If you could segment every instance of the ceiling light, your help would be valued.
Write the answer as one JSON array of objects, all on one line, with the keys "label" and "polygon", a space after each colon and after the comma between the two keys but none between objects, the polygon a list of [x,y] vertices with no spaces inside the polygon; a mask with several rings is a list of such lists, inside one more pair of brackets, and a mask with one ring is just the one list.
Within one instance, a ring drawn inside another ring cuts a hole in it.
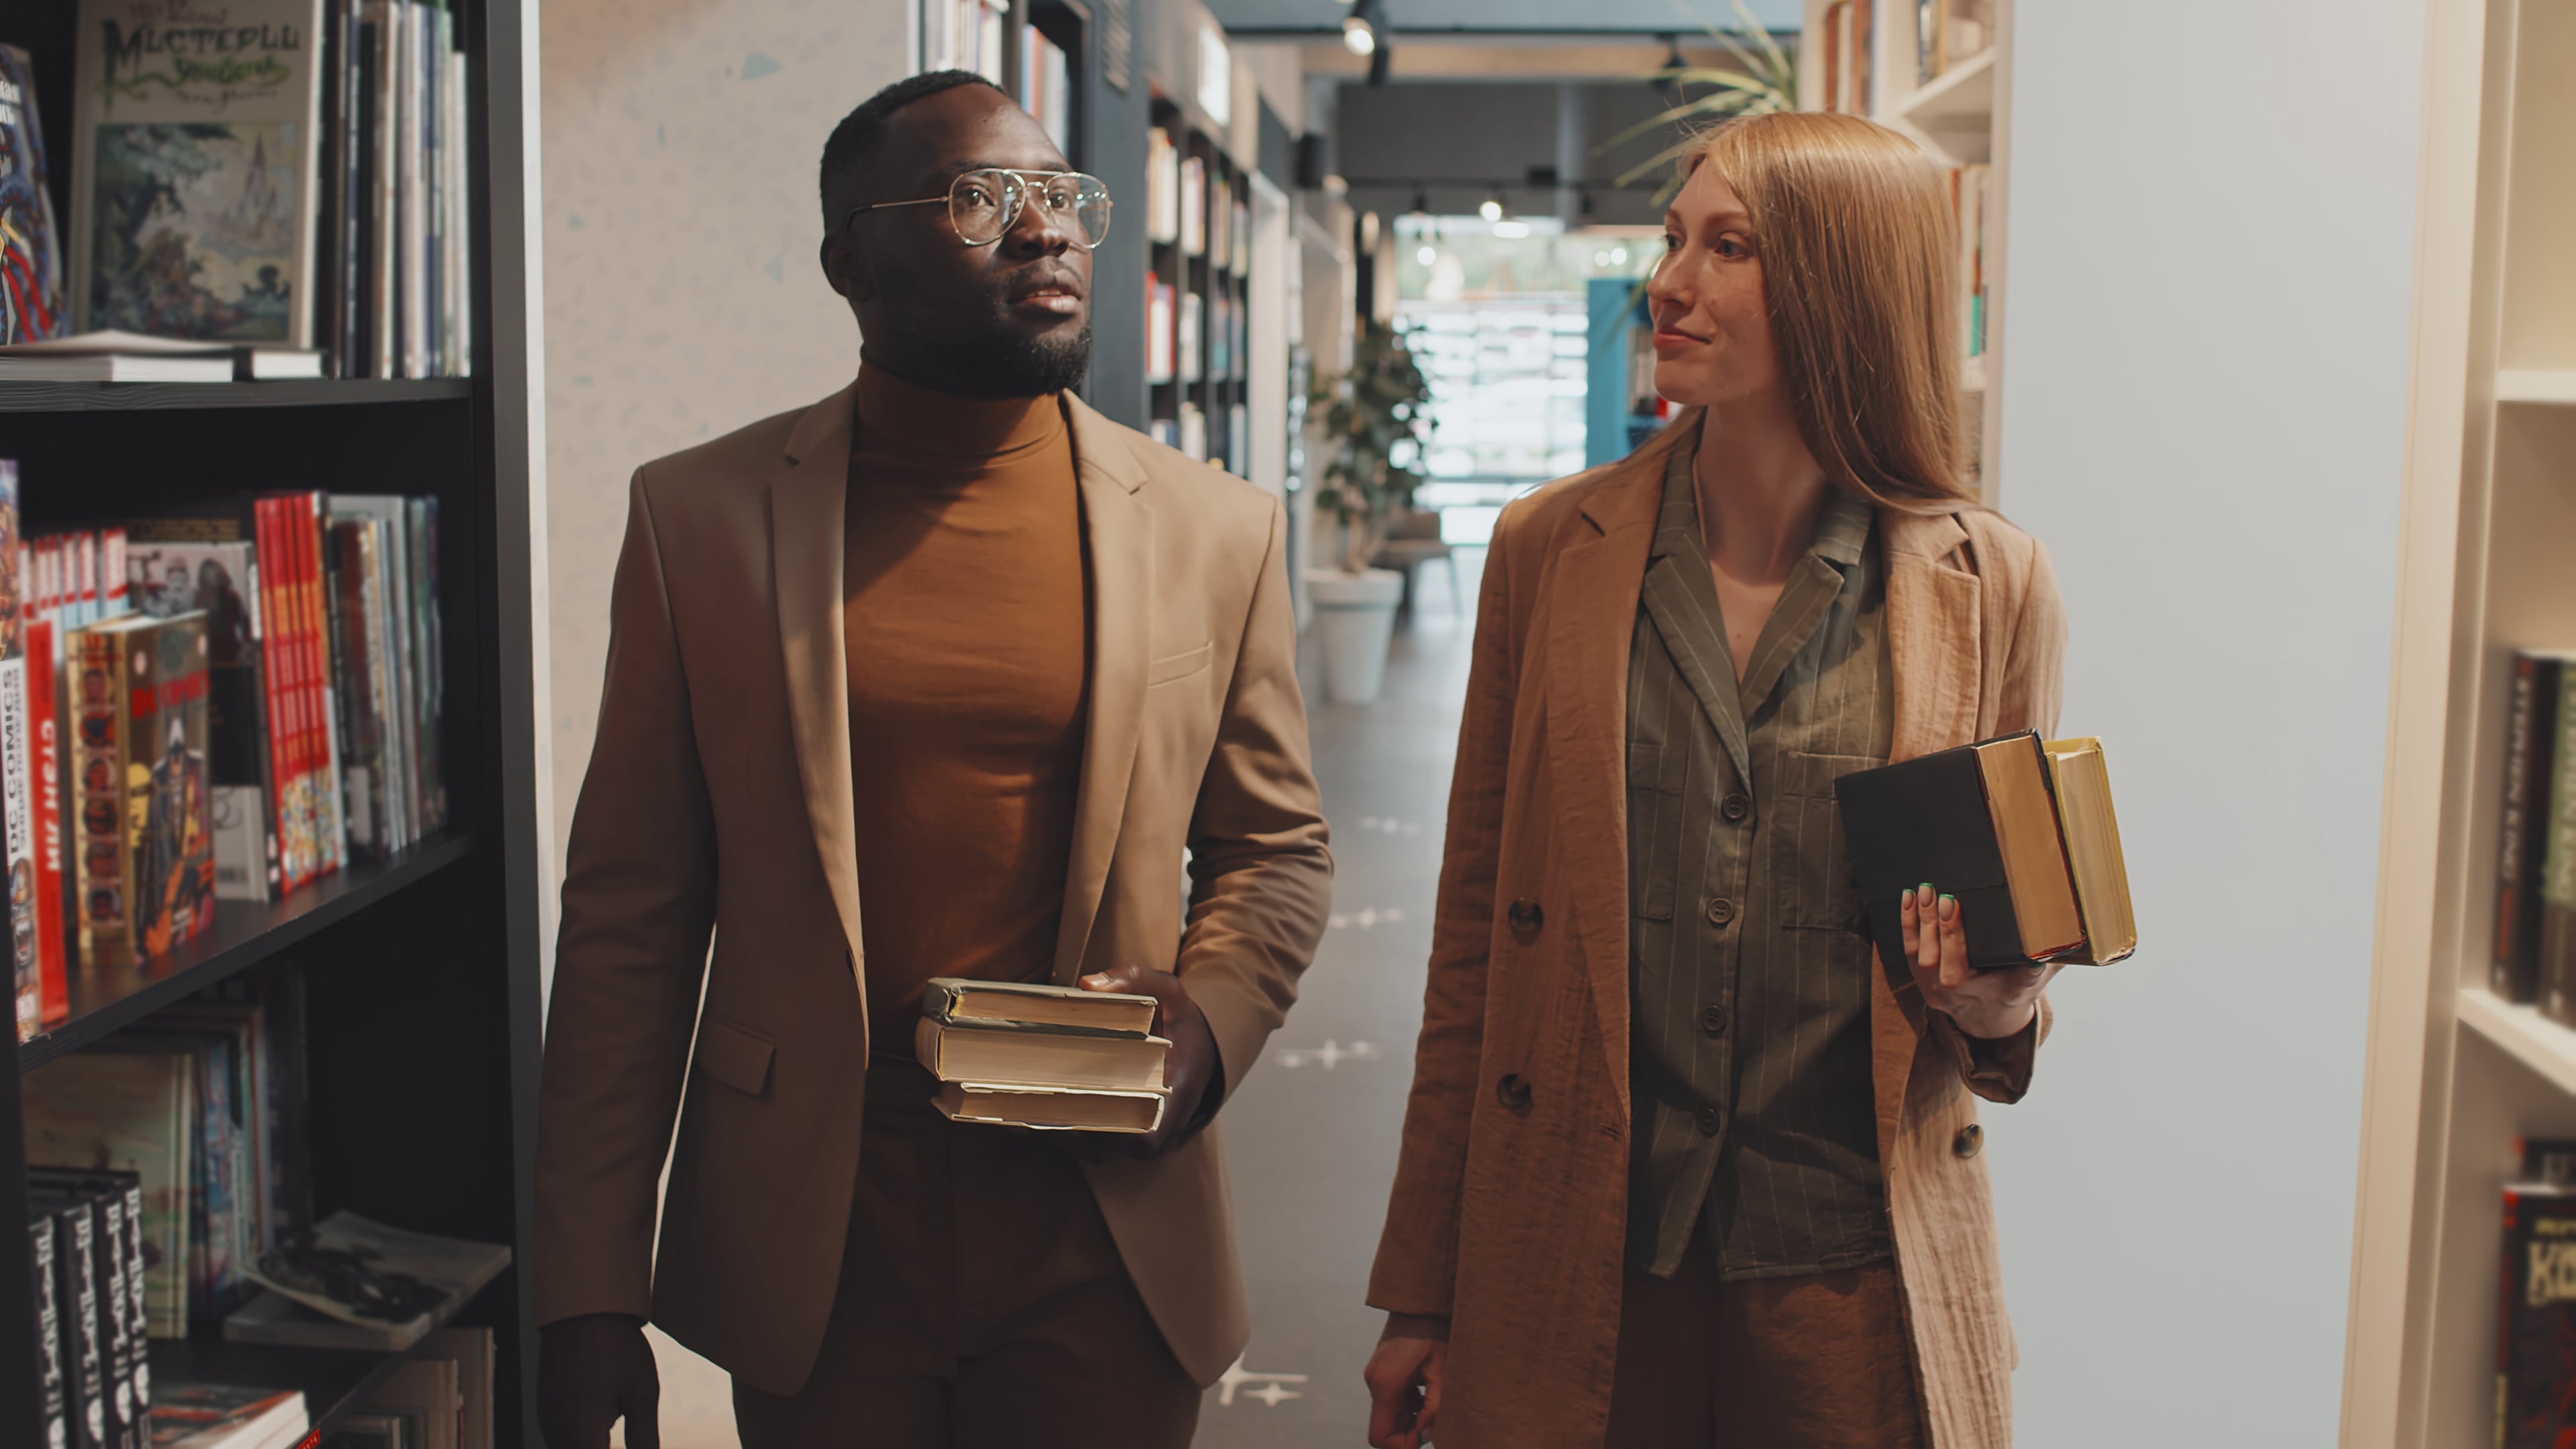
[{"label": "ceiling light", "polygon": [[1610,252],[1609,259],[1612,265],[1624,265],[1629,259],[1629,253],[1625,247],[1617,247]]},{"label": "ceiling light", "polygon": [[1377,38],[1374,28],[1366,18],[1359,14],[1355,13],[1345,17],[1343,24],[1343,37],[1346,48],[1355,56],[1368,57],[1377,49]]},{"label": "ceiling light", "polygon": [[1506,214],[1505,204],[1498,190],[1486,198],[1479,206],[1479,215],[1489,223],[1500,223]]},{"label": "ceiling light", "polygon": [[1421,265],[1427,267],[1434,265],[1438,258],[1437,248],[1427,244],[1420,247],[1416,254],[1417,262]]},{"label": "ceiling light", "polygon": [[1596,252],[1593,260],[1596,267],[1610,265],[1610,258],[1608,252]]},{"label": "ceiling light", "polygon": [[1519,239],[1528,237],[1531,233],[1531,225],[1525,221],[1504,220],[1493,223],[1492,233],[1495,237],[1503,239]]}]

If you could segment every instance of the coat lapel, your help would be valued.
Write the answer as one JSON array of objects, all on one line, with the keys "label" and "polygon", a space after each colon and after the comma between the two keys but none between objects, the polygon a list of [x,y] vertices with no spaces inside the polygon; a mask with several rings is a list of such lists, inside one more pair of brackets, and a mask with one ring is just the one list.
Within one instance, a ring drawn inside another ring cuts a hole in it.
[{"label": "coat lapel", "polygon": [[1115,853],[1142,731],[1154,595],[1154,518],[1139,492],[1147,479],[1142,462],[1116,426],[1070,395],[1066,396],[1090,571],[1090,651],[1086,732],[1054,980],[1070,986],[1081,972]]},{"label": "coat lapel", "polygon": [[1559,833],[1567,877],[1563,901],[1591,983],[1610,1074],[1624,1114],[1630,1110],[1627,1066],[1630,1023],[1625,746],[1628,672],[1644,580],[1661,501],[1663,470],[1670,447],[1696,427],[1695,415],[1669,427],[1664,437],[1594,483],[1569,529],[1575,537],[1555,555],[1544,590],[1546,634],[1546,736],[1554,798],[1562,808],[1552,827]]},{"label": "coat lapel", "polygon": [[852,392],[846,389],[807,411],[788,440],[788,468],[771,482],[770,497],[775,594],[798,767],[809,821],[827,884],[845,935],[855,980],[865,982],[855,850],[855,829],[842,588],[844,521],[851,450]]},{"label": "coat lapel", "polygon": [[[1976,741],[1982,669],[1981,584],[1975,573],[1950,561],[1969,538],[1952,514],[1911,514],[1881,508],[1879,522],[1887,571],[1887,616],[1894,690],[1893,763]],[[1913,1064],[1924,1029],[1924,1005],[1908,964],[1882,961],[1872,993],[1873,1074],[1882,1162],[1892,1153]]]}]

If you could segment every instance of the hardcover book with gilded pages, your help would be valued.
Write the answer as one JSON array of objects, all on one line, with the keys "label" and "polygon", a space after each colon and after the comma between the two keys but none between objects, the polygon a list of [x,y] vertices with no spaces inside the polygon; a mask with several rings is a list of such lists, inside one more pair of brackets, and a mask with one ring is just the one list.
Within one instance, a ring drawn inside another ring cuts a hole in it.
[{"label": "hardcover book with gilded pages", "polygon": [[1158,1004],[1151,996],[1096,992],[1060,986],[938,978],[928,983],[915,1042],[917,1059],[943,1083],[936,1103],[951,1119],[1044,1129],[1142,1133],[1158,1127],[1167,1095],[1166,1066],[1171,1043],[1151,1033]]},{"label": "hardcover book with gilded pages", "polygon": [[2052,961],[2106,965],[2132,954],[2138,939],[2103,747],[2092,737],[2043,742],[2035,732],[2023,732],[1842,776],[1835,789],[1853,870],[1875,941],[1886,960],[1901,957],[1901,894],[1926,882],[1959,901],[1972,968],[1987,970]]}]

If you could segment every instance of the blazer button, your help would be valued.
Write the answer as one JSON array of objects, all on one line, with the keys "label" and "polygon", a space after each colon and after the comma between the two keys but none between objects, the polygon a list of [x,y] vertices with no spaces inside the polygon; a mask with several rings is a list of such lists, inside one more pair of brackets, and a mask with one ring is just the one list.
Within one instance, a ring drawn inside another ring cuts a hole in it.
[{"label": "blazer button", "polygon": [[1728,924],[1736,915],[1736,904],[1729,899],[1723,898],[1713,898],[1706,904],[1706,917],[1714,924],[1721,926]]},{"label": "blazer button", "polygon": [[1526,1107],[1532,1099],[1533,1091],[1530,1083],[1517,1074],[1506,1074],[1497,1082],[1497,1098],[1505,1108],[1516,1110]]},{"label": "blazer button", "polygon": [[1705,1033],[1713,1037],[1725,1035],[1731,1017],[1726,1005],[1713,1003],[1703,1008],[1700,1014],[1700,1024]]},{"label": "blazer button", "polygon": [[1697,1127],[1704,1137],[1713,1137],[1718,1136],[1723,1127],[1723,1117],[1719,1110],[1713,1107],[1704,1109],[1697,1115]]},{"label": "blazer button", "polygon": [[1960,1129],[1954,1138],[1953,1146],[1954,1154],[1962,1160],[1976,1157],[1982,1148],[1983,1134],[1981,1125],[1971,1123]]},{"label": "blazer button", "polygon": [[1721,805],[1720,812],[1723,819],[1731,824],[1745,820],[1751,814],[1751,803],[1748,797],[1739,792],[1725,797]]},{"label": "blazer button", "polygon": [[1521,899],[1513,902],[1508,911],[1508,922],[1515,935],[1525,940],[1535,936],[1542,928],[1544,921],[1544,912],[1538,902],[1528,899]]}]

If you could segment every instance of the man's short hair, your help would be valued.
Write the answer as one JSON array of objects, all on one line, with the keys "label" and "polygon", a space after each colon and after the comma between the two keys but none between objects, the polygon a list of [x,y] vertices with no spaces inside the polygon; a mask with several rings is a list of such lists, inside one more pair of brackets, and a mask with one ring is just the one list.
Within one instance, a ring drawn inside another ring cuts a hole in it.
[{"label": "man's short hair", "polygon": [[839,122],[824,147],[820,168],[820,197],[827,231],[844,223],[848,210],[867,199],[859,195],[865,170],[882,146],[886,124],[897,111],[920,99],[966,85],[981,85],[999,92],[1000,88],[978,73],[953,69],[922,73],[890,84],[859,105]]}]

